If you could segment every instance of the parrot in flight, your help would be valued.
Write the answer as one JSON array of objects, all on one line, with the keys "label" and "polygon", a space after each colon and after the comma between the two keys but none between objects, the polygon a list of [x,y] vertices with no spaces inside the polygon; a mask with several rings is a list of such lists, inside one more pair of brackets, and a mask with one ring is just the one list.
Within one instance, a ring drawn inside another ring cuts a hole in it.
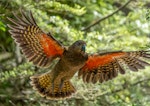
[{"label": "parrot in flight", "polygon": [[27,13],[21,11],[21,16],[17,15],[13,13],[16,19],[8,18],[12,23],[7,25],[10,29],[9,31],[12,37],[19,46],[27,59],[35,65],[41,67],[47,67],[51,65],[51,62],[57,58],[59,58],[59,60],[53,68],[49,71],[40,75],[35,75],[30,77],[32,86],[41,96],[51,100],[57,100],[62,99],[69,98],[77,91],[70,81],[73,76],[78,72],[78,77],[82,79],[85,83],[94,83],[98,82],[102,83],[102,82],[110,80],[118,76],[118,73],[125,74],[126,65],[131,71],[137,72],[139,69],[143,69],[150,64],[143,59],[150,59],[150,55],[148,50],[134,51],[117,51],[101,53],[90,54],[86,53],[86,42],[82,40],[75,41],[71,46],[65,47],[52,36],[51,33],[46,33],[40,29],[35,20],[33,16],[31,11]]}]

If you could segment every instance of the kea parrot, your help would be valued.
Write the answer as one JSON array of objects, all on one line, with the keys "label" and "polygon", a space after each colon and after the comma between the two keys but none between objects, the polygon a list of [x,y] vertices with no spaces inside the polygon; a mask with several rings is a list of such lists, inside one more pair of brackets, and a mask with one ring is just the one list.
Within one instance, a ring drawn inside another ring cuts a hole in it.
[{"label": "kea parrot", "polygon": [[17,15],[13,13],[16,19],[8,18],[12,23],[7,25],[10,29],[9,31],[12,37],[19,46],[26,58],[35,65],[41,67],[49,67],[55,58],[59,58],[59,59],[55,66],[49,71],[40,75],[35,75],[30,77],[32,86],[41,96],[51,100],[57,100],[62,99],[69,98],[77,91],[70,81],[73,76],[78,72],[78,77],[83,79],[82,80],[87,83],[94,83],[98,82],[102,83],[102,82],[110,80],[118,76],[118,73],[125,74],[125,70],[127,66],[131,70],[136,72],[140,69],[144,69],[145,67],[150,65],[150,64],[143,59],[150,59],[150,55],[148,50],[134,51],[117,51],[101,53],[96,53],[92,54],[86,53],[86,42],[82,40],[75,41],[71,46],[65,47],[58,41],[54,37],[51,33],[45,33],[37,24],[35,20],[31,11],[27,13],[20,11],[21,15]]}]

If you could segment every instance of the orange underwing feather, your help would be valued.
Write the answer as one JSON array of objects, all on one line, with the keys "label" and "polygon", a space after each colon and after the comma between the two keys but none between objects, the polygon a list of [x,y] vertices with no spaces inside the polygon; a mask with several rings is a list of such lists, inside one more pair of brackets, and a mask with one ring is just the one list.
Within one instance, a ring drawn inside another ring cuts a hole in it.
[{"label": "orange underwing feather", "polygon": [[64,51],[62,47],[59,47],[61,46],[57,44],[57,42],[52,39],[50,39],[50,37],[45,34],[40,35],[38,36],[40,40],[40,42],[43,48],[45,53],[47,56],[48,57],[53,56],[51,57],[57,56],[61,56],[63,52]]},{"label": "orange underwing feather", "polygon": [[141,51],[125,52],[119,51],[117,52],[111,52],[98,54],[92,55],[90,55],[86,63],[79,71],[78,75],[79,77],[82,76],[83,81],[88,83],[93,82],[91,83],[96,83],[98,81],[102,83],[102,82],[110,80],[118,75],[118,71],[119,72],[122,74],[126,73],[125,72],[125,66],[127,66],[130,70],[135,72],[139,70],[139,69],[143,69],[146,67],[144,66],[150,65],[150,64],[143,60],[144,59],[150,59],[150,56],[149,51]]},{"label": "orange underwing feather", "polygon": [[50,65],[51,61],[57,57],[59,57],[63,54],[64,48],[50,33],[47,34],[42,31],[36,23],[33,17],[31,11],[29,14],[25,14],[25,13],[21,11],[21,17],[20,17],[15,14],[13,15],[17,18],[16,19],[8,18],[13,24],[7,26],[11,29],[9,31],[12,36],[21,49],[23,53],[29,61],[33,62],[33,64],[34,64],[41,67],[47,67]]},{"label": "orange underwing feather", "polygon": [[121,57],[126,55],[126,53],[124,52],[118,52],[120,53],[115,53],[103,55],[104,56],[98,55],[89,56],[89,58],[84,67],[83,66],[83,70],[87,70],[85,69],[91,70],[98,67],[98,66],[102,66],[112,61],[114,61],[114,57],[115,58]]}]

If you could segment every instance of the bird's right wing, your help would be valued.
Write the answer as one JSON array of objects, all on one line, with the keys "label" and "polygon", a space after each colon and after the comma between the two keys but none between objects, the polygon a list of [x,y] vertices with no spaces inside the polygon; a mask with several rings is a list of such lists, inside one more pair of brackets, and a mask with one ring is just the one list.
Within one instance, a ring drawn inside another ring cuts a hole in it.
[{"label": "bird's right wing", "polygon": [[82,76],[83,81],[89,83],[89,82],[96,83],[97,81],[101,82],[109,80],[116,77],[118,74],[119,71],[122,74],[126,73],[125,72],[124,66],[130,67],[129,68],[129,69],[136,72],[139,69],[143,69],[146,67],[144,66],[150,65],[149,63],[142,59],[150,59],[150,55],[149,51],[135,51],[127,52],[121,51],[117,51],[115,52],[108,52],[101,54],[90,55],[85,65],[80,69],[79,74],[78,72],[79,77]]},{"label": "bird's right wing", "polygon": [[54,58],[59,57],[63,54],[64,50],[64,47],[56,40],[54,38],[50,33],[48,34],[44,33],[39,27],[36,23],[31,12],[27,15],[23,12],[21,12],[22,16],[23,17],[19,17],[14,14],[14,15],[16,18],[16,20],[12,19],[13,18],[8,18],[13,24],[14,25],[9,25],[7,26],[11,29],[9,31],[12,36],[14,39],[19,45],[22,50],[23,53],[29,61],[33,62],[34,64],[38,66],[45,67],[49,66],[51,62]]}]

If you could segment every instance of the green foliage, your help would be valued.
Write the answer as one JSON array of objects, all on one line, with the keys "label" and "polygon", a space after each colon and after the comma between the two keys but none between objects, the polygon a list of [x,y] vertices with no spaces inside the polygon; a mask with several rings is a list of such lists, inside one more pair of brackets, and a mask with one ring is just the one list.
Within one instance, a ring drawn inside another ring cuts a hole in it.
[{"label": "green foliage", "polygon": [[57,13],[65,13],[65,12],[74,14],[75,15],[79,15],[79,16],[85,13],[86,11],[84,7],[81,8],[81,6],[76,4],[75,5],[74,7],[70,7],[69,5],[60,3],[61,2],[48,1],[50,2],[44,1],[45,2],[41,1],[38,3],[39,4],[35,6],[43,10],[54,11]]},{"label": "green foliage", "polygon": [[[19,106],[23,105],[34,106],[46,106],[48,105],[55,106],[59,105],[64,106],[87,106],[91,105],[98,106],[110,106],[108,105],[117,106],[149,106],[150,104],[149,94],[150,86],[150,73],[148,68],[137,73],[133,73],[128,70],[126,75],[120,75],[112,81],[105,82],[101,84],[100,83],[94,84],[85,84],[75,76],[72,81],[77,89],[77,93],[71,99],[56,101],[51,101],[40,97],[31,87],[29,83],[29,77],[34,74],[36,69],[31,63],[25,63],[23,57],[17,54],[18,52],[13,40],[8,32],[8,28],[6,24],[10,24],[9,23],[6,17],[13,17],[12,12],[19,14],[19,9],[22,9],[24,11],[32,11],[33,15],[36,20],[38,25],[46,32],[51,32],[53,36],[65,45],[65,46],[69,45],[76,40],[81,39],[87,41],[87,52],[92,53],[96,52],[100,52],[112,50],[144,50],[149,49],[150,45],[150,19],[149,21],[150,13],[148,8],[149,2],[148,0],[142,1],[133,1],[124,8],[117,13],[110,17],[104,20],[87,30],[83,30],[89,25],[95,22],[99,19],[104,17],[113,12],[123,5],[127,0],[120,1],[116,0],[112,1],[108,0],[62,0],[55,1],[49,0],[40,1],[42,0],[1,0],[0,4],[0,56],[4,56],[2,60],[0,57],[0,105],[5,106],[13,105]],[[49,70],[52,66],[48,69],[39,69],[36,73],[41,73]],[[12,55],[5,59],[5,56],[1,54],[5,54],[7,52]],[[17,62],[18,58],[22,58],[21,63]]]},{"label": "green foliage", "polygon": [[5,32],[6,31],[6,27],[4,23],[2,22],[0,22],[0,30]]},{"label": "green foliage", "polygon": [[29,63],[31,64],[27,63],[24,63],[26,64],[23,64],[17,67],[15,67],[11,70],[3,72],[0,73],[0,78],[1,78],[0,82],[2,82],[12,79],[19,77],[25,77],[33,74],[34,70],[33,71],[34,68],[30,66],[33,66],[33,64]]},{"label": "green foliage", "polygon": [[150,9],[147,9],[146,16],[146,20],[150,21]]}]

